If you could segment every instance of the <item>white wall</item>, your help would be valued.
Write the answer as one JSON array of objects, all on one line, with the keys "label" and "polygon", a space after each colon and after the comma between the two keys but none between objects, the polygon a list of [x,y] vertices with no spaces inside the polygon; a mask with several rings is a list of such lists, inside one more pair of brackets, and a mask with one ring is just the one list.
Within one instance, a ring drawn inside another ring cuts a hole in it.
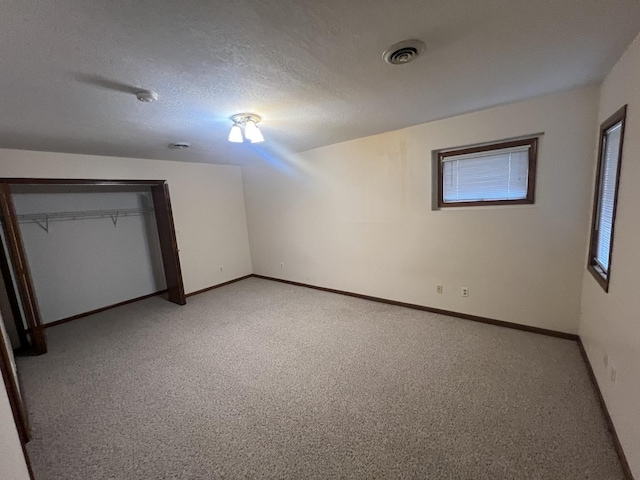
[{"label": "white wall", "polygon": [[0,177],[75,178],[106,179],[144,179],[167,180],[169,185],[185,289],[188,293],[252,273],[246,224],[241,169],[235,166],[230,166],[137,159],[0,149]]},{"label": "white wall", "polygon": [[[586,253],[598,88],[591,86],[326,147],[243,167],[250,241],[254,273],[560,331],[577,333],[582,272]],[[536,201],[534,205],[462,208],[432,211],[432,150],[516,137],[543,132],[538,161]],[[469,287],[471,296],[462,299],[459,289]],[[444,284],[444,294],[436,294],[436,284]]]},{"label": "white wall", "polygon": [[4,382],[0,381],[0,472],[3,478],[14,480],[29,480],[29,476],[16,427],[12,413],[7,392],[5,387]]},{"label": "white wall", "polygon": [[[640,280],[640,197],[637,190],[640,179],[640,69],[640,40],[636,39],[606,78],[601,88],[599,119],[601,123],[622,106],[628,104],[626,129],[621,170],[609,293],[605,293],[585,267],[582,296],[582,314],[579,332],[584,344],[631,468],[636,478],[640,478],[640,298],[638,291]],[[609,357],[609,364],[618,370],[615,384],[611,382],[603,360],[605,352]],[[592,177],[592,194],[595,182],[595,166]],[[586,257],[583,263],[586,268]]]},{"label": "white wall", "polygon": [[[111,218],[50,221],[47,231],[36,223],[19,223],[43,323],[48,323],[166,289],[155,217],[151,211],[145,215],[116,218],[115,226]],[[16,214],[94,211],[153,207],[150,188],[130,189],[99,187],[30,186],[15,189],[23,193],[13,193]]]},{"label": "white wall", "polygon": [[[29,480],[29,476],[17,429],[14,420],[7,391],[3,380],[0,374],[0,478],[9,480]],[[0,329],[3,333],[2,337],[7,341],[5,333],[3,320],[0,315]],[[8,348],[9,353],[11,356],[12,349]],[[15,363],[10,366],[15,369]]]}]

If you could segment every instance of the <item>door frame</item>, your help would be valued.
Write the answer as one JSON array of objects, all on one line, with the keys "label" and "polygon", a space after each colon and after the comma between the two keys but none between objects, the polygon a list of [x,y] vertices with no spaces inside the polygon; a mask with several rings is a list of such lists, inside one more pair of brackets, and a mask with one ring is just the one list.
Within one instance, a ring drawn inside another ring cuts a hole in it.
[{"label": "door frame", "polygon": [[30,437],[28,418],[19,387],[18,380],[15,375],[9,353],[5,346],[9,344],[8,339],[4,337],[3,329],[0,329],[0,371],[4,381],[4,385],[8,395],[11,408],[26,465],[30,479],[33,480],[34,476],[29,457],[26,448],[26,444]]},{"label": "door frame", "polygon": [[[5,248],[5,243],[0,237],[0,270],[10,306],[14,324],[19,338],[20,347],[19,351],[27,348],[29,344],[29,340],[23,323],[22,315],[18,301],[18,295],[15,288],[13,276],[11,272],[11,267],[8,261]],[[3,318],[5,325],[10,320]]]},{"label": "door frame", "polygon": [[[0,183],[0,212],[4,224],[6,245],[11,261],[5,258],[3,262],[7,262],[13,269],[18,290],[19,296],[16,300],[21,302],[31,343],[36,354],[43,354],[47,352],[46,340],[28,264],[11,194],[10,183]],[[15,295],[15,291],[7,288],[7,295]],[[14,318],[17,326],[24,330],[24,325],[18,325],[18,321]],[[10,297],[10,303],[15,302]]]}]

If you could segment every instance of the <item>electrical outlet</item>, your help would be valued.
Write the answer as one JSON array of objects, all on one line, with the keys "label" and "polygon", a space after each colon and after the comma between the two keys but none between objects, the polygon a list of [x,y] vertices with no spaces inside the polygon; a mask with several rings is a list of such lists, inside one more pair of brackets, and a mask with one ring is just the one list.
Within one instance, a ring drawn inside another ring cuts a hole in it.
[{"label": "electrical outlet", "polygon": [[284,269],[284,262],[281,262],[280,265],[281,269]]},{"label": "electrical outlet", "polygon": [[443,292],[443,285],[440,285],[440,284],[436,286],[436,291],[438,294],[442,294]]},{"label": "electrical outlet", "polygon": [[469,288],[467,287],[462,287],[461,291],[461,295],[464,297],[468,297],[469,295]]},{"label": "electrical outlet", "polygon": [[606,369],[607,366],[608,368],[608,361],[609,363],[608,354],[606,353],[604,353],[603,358],[603,363]]}]

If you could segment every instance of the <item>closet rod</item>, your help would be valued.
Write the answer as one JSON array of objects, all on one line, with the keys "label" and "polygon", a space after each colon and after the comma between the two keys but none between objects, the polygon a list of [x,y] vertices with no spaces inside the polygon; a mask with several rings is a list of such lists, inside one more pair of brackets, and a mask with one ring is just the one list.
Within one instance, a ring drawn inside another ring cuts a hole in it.
[{"label": "closet rod", "polygon": [[49,230],[49,222],[54,221],[76,220],[85,219],[96,219],[109,217],[116,226],[118,218],[132,216],[143,215],[154,212],[154,208],[127,208],[125,209],[95,210],[87,211],[62,212],[23,214],[16,215],[19,223],[35,223],[48,232]]}]

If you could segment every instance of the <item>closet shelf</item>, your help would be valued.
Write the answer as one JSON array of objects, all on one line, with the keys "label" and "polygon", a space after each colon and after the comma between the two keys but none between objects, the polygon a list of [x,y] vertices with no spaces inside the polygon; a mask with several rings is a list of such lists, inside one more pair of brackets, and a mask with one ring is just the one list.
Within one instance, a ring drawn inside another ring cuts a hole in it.
[{"label": "closet shelf", "polygon": [[64,221],[90,219],[110,218],[115,226],[119,218],[123,217],[144,215],[155,212],[153,208],[128,208],[124,209],[96,210],[85,211],[25,214],[16,214],[18,222],[22,224],[29,223],[35,223],[49,233],[49,222],[56,221]]}]

